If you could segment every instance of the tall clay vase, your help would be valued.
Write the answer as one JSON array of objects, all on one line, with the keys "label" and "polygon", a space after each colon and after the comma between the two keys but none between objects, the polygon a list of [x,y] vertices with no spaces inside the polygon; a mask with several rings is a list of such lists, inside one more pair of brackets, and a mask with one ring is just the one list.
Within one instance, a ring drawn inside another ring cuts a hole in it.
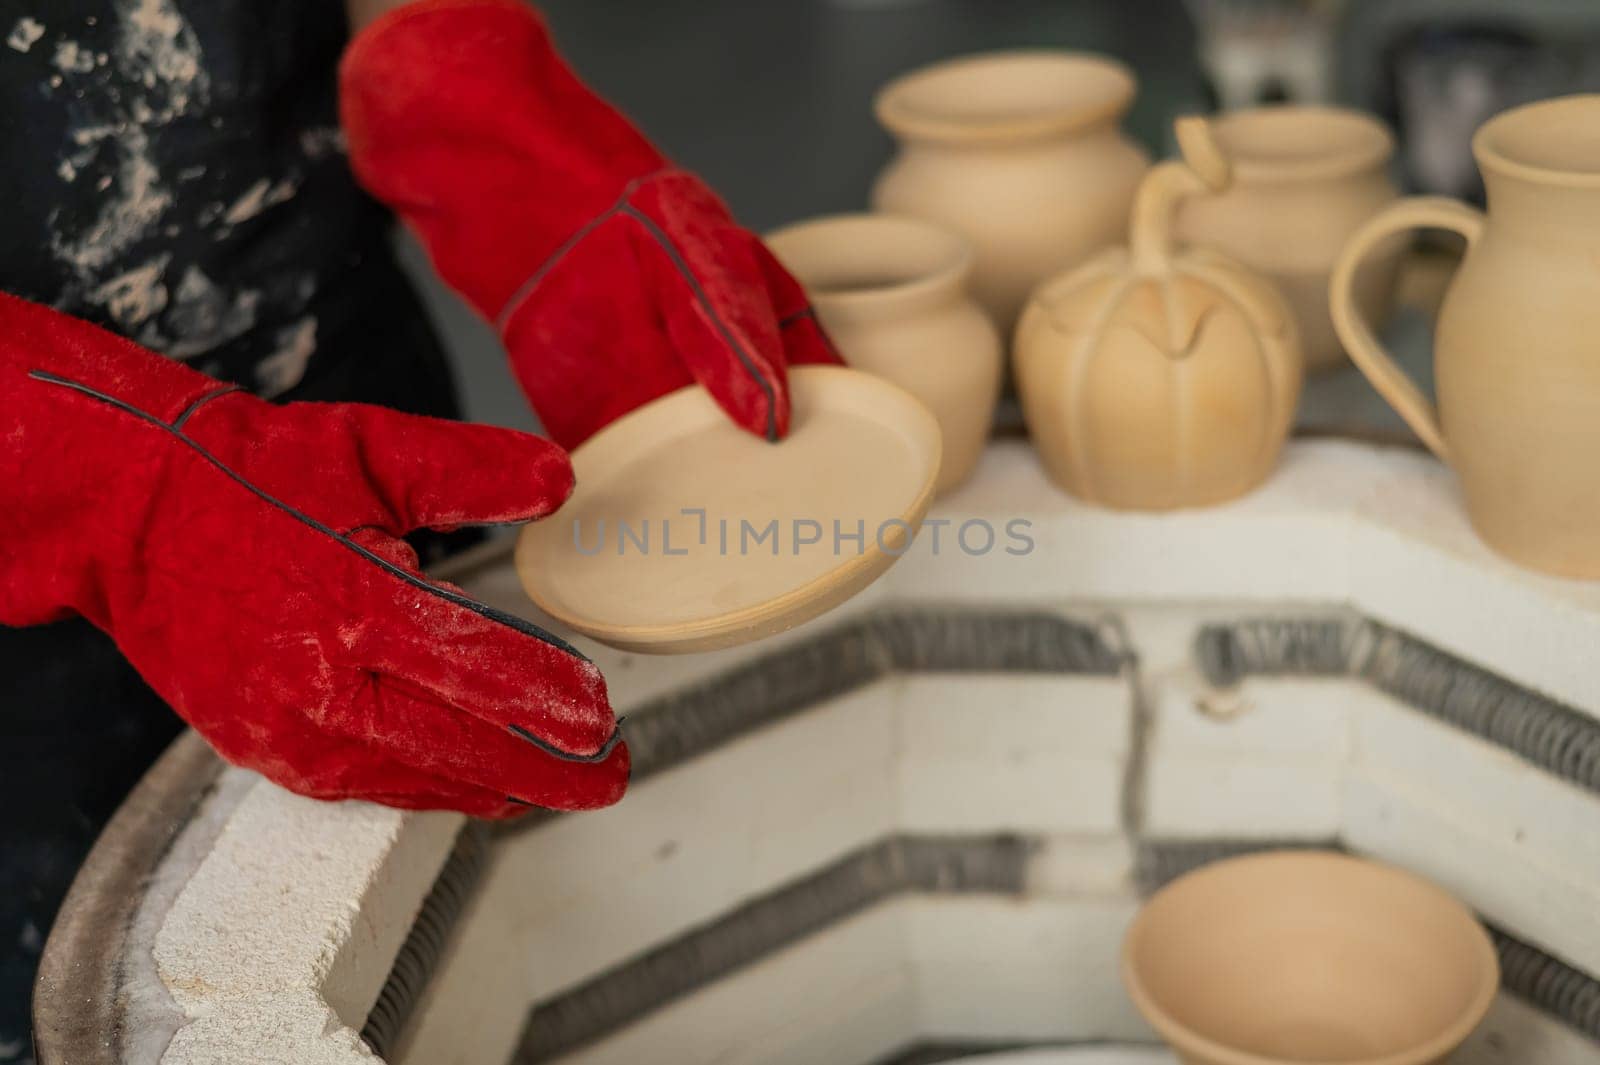
[{"label": "tall clay vase", "polygon": [[1172,212],[1183,198],[1227,186],[1228,166],[1202,119],[1184,119],[1177,126],[1185,160],[1162,163],[1143,181],[1133,213],[1129,248],[1118,248],[1039,287],[1018,325],[1013,359],[1026,423],[1048,472],[1064,489],[1085,500],[1118,508],[1154,510],[1219,503],[1242,494],[1260,483],[1273,468],[1291,425],[1304,374],[1295,324],[1279,292],[1259,276],[1207,249],[1176,250],[1170,233]]},{"label": "tall clay vase", "polygon": [[1077,264],[1119,240],[1137,183],[1148,166],[1148,157],[1118,127],[1133,98],[1136,82],[1128,68],[1105,57],[1067,52],[1021,51],[977,55],[938,63],[899,78],[882,89],[874,102],[878,120],[898,141],[899,153],[878,178],[871,197],[874,210],[929,219],[968,237],[977,252],[972,290],[1003,332],[1008,334],[1034,285],[1046,276]]},{"label": "tall clay vase", "polygon": [[[1345,355],[1328,311],[1327,284],[1339,253],[1352,232],[1398,196],[1387,172],[1394,142],[1387,128],[1375,118],[1359,111],[1309,106],[1274,106],[1229,113],[1212,120],[1214,135],[1233,167],[1231,187],[1217,195],[1191,198],[1181,206],[1176,229],[1181,240],[1216,249],[1273,281],[1288,301],[1299,327],[1307,368],[1316,371],[1345,366]],[[1372,257],[1359,277],[1356,299],[1368,321],[1380,323],[1389,315],[1403,246],[1396,240]]]},{"label": "tall clay vase", "polygon": [[806,289],[823,324],[848,365],[888,379],[922,401],[935,416],[943,436],[943,458],[936,490],[943,494],[969,477],[980,456],[991,426],[1001,380],[1002,350],[996,328],[966,291],[972,263],[971,247],[960,236],[919,219],[858,213],[797,223],[768,236],[769,247]]},{"label": "tall clay vase", "polygon": [[[1492,118],[1473,137],[1473,150],[1488,190],[1488,214],[1446,198],[1420,197],[1400,200],[1355,234],[1339,259],[1330,289],[1332,318],[1354,361],[1431,450],[1458,472],[1470,521],[1487,544],[1524,566],[1564,576],[1600,579],[1600,217],[1600,94],[1531,103]],[[1454,229],[1468,240],[1465,258],[1445,294],[1435,335],[1437,410],[1379,346],[1359,309],[1351,281],[1371,249],[1383,247],[1395,234],[1414,228]]]}]

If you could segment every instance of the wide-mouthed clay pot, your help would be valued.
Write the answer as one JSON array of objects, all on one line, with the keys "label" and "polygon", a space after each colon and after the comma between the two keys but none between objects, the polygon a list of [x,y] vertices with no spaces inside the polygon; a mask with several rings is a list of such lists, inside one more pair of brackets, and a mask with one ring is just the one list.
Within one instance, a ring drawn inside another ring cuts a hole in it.
[{"label": "wide-mouthed clay pot", "polygon": [[[1474,135],[1473,150],[1486,182],[1488,213],[1439,196],[1407,198],[1390,207],[1353,236],[1337,264],[1330,291],[1332,316],[1347,350],[1372,383],[1431,449],[1458,472],[1470,521],[1487,544],[1522,565],[1567,577],[1600,577],[1600,288],[1600,95],[1581,95],[1528,104],[1492,118]],[[1380,347],[1361,312],[1352,279],[1370,252],[1413,227],[1453,229],[1467,239],[1466,255],[1445,296],[1435,334],[1437,410]]]},{"label": "wide-mouthed clay pot", "polygon": [[994,325],[966,292],[972,261],[971,247],[962,237],[926,221],[906,217],[862,214],[838,216],[797,223],[768,236],[768,245],[805,288],[819,317],[848,365],[890,380],[923,402],[936,417],[943,437],[943,459],[936,491],[946,492],[966,479],[976,464],[988,437],[1001,380],[1003,350]]},{"label": "wide-mouthed clay pot", "polygon": [[1219,503],[1259,485],[1274,466],[1292,422],[1304,374],[1295,325],[1283,298],[1267,281],[1209,249],[1175,250],[1170,231],[1171,214],[1179,199],[1227,186],[1228,165],[1202,119],[1183,119],[1177,127],[1186,160],[1161,163],[1143,180],[1133,214],[1129,247],[1117,248],[1039,287],[1018,325],[1013,360],[1026,423],[1047,470],[1056,482],[1079,498],[1118,508],[1156,510]]},{"label": "wide-mouthed clay pot", "polygon": [[1497,953],[1486,932],[1467,909],[1436,886],[1401,870],[1336,853],[1283,850],[1221,861],[1184,876],[1159,891],[1138,914],[1124,938],[1122,976],[1134,1003],[1187,1065],[1284,1065],[1305,1061],[1329,1065],[1426,1065],[1443,1061],[1481,1021],[1499,989]]},{"label": "wide-mouthed clay pot", "polygon": [[[1276,283],[1295,315],[1308,370],[1328,369],[1343,365],[1345,356],[1328,312],[1327,285],[1334,263],[1350,234],[1398,196],[1387,171],[1394,139],[1378,119],[1358,111],[1314,106],[1272,106],[1224,114],[1213,120],[1213,133],[1233,167],[1233,180],[1229,188],[1213,196],[1191,198],[1181,206],[1177,223],[1178,239],[1220,251]],[[1381,323],[1390,311],[1403,246],[1391,241],[1360,273],[1356,299],[1370,322]]]},{"label": "wide-mouthed clay pot", "polygon": [[1118,125],[1136,93],[1133,73],[1114,60],[1090,54],[1044,51],[1020,51],[984,54],[944,61],[903,76],[882,88],[874,103],[878,119],[900,144],[898,154],[878,178],[871,197],[875,210],[926,218],[966,235],[977,251],[973,291],[1004,333],[1009,331],[1033,286],[1046,276],[1079,263],[1119,240],[1138,180],[1149,165],[1147,154],[1122,133]]}]

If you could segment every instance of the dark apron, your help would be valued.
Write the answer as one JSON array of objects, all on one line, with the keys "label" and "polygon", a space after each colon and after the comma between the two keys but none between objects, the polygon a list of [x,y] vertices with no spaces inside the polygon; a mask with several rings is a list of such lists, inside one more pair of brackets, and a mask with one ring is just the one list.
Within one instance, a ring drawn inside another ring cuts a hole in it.
[{"label": "dark apron", "polygon": [[[0,221],[0,290],[54,305],[272,399],[362,400],[420,413],[456,415],[454,384],[432,330],[388,251],[390,218],[352,182],[337,127],[336,64],[347,33],[340,0],[0,0],[0,157],[7,167]],[[56,908],[99,828],[182,724],[125,663],[108,638],[79,620],[25,630],[0,628],[0,1014],[0,1063],[31,1061],[28,1015],[32,975]],[[439,554],[438,539],[420,547]]]}]

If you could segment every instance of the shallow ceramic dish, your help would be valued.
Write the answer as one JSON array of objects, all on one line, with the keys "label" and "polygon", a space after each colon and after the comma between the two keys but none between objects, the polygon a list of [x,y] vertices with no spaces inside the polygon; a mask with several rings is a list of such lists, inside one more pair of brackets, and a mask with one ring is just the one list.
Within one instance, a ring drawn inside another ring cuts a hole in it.
[{"label": "shallow ceramic dish", "polygon": [[1216,862],[1177,880],[1157,893],[1135,918],[1123,945],[1123,979],[1137,1007],[1188,1065],[1278,1065],[1292,1061],[1334,1065],[1420,1065],[1442,1061],[1481,1022],[1499,987],[1499,967],[1491,939],[1469,911],[1440,888],[1401,870],[1336,853],[1285,850]]},{"label": "shallow ceramic dish", "polygon": [[839,367],[797,367],[790,371],[792,413],[789,437],[775,446],[737,428],[704,390],[692,386],[660,398],[610,425],[573,451],[577,490],[558,515],[526,527],[517,545],[516,567],[523,586],[540,607],[567,626],[617,648],[653,653],[682,653],[734,646],[782,631],[835,607],[872,582],[905,550],[929,503],[940,468],[940,430],[925,407],[900,388],[868,374]]}]

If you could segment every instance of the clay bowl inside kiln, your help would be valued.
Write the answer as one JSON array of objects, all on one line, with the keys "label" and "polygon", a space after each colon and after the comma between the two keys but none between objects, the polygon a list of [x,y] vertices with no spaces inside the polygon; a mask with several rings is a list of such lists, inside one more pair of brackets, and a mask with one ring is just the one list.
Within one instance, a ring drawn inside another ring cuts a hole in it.
[{"label": "clay bowl inside kiln", "polygon": [[1157,893],[1134,921],[1124,942],[1123,978],[1137,1007],[1186,1062],[1202,1065],[1269,1065],[1296,1062],[1420,1065],[1443,1060],[1483,1019],[1500,981],[1496,952],[1486,932],[1467,909],[1436,886],[1397,869],[1331,852],[1284,851],[1221,861],[1179,879]]}]

